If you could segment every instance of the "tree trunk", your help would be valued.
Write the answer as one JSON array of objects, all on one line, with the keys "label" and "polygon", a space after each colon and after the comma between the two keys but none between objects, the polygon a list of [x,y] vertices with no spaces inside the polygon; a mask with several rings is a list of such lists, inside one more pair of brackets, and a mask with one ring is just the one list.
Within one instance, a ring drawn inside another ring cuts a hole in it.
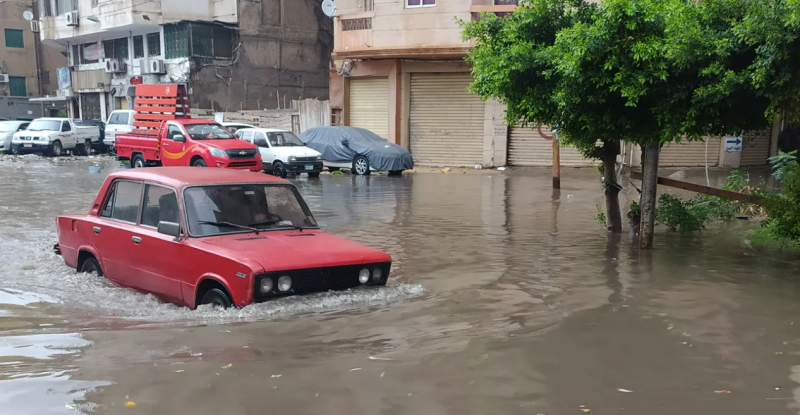
[{"label": "tree trunk", "polygon": [[660,145],[656,143],[647,146],[643,148],[642,162],[643,163],[642,186],[642,190],[640,202],[641,222],[640,229],[639,246],[641,250],[651,250],[653,246],[657,189],[658,168]]},{"label": "tree trunk", "polygon": [[619,152],[619,143],[608,143],[603,146],[602,160],[604,169],[604,179],[607,215],[607,228],[610,233],[622,233],[622,219],[619,201],[619,197],[620,187],[617,180],[616,173],[616,159]]}]

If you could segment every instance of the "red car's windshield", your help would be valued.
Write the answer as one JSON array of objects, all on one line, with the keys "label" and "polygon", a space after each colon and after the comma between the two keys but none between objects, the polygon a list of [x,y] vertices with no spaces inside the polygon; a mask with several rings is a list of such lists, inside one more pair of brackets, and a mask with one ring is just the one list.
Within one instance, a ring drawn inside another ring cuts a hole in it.
[{"label": "red car's windshield", "polygon": [[195,140],[228,139],[234,139],[235,137],[225,128],[218,124],[190,124],[185,126],[186,129],[191,138]]},{"label": "red car's windshield", "polygon": [[296,229],[317,228],[317,223],[293,186],[256,184],[240,185],[218,185],[187,188],[184,193],[188,225],[190,234],[195,237],[244,232]]}]

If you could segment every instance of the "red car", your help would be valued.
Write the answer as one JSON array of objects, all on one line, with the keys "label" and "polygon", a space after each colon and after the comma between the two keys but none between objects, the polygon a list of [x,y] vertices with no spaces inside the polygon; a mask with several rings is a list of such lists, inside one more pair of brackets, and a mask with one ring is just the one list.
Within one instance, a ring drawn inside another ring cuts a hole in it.
[{"label": "red car", "polygon": [[386,284],[392,258],[386,253],[322,232],[296,188],[291,183],[275,177],[228,169],[207,169],[187,167],[158,167],[114,173],[104,183],[88,215],[61,216],[57,218],[58,242],[55,248],[67,265],[80,271],[105,276],[117,284],[155,295],[164,300],[194,308],[204,303],[220,307],[241,306],[282,296]]}]

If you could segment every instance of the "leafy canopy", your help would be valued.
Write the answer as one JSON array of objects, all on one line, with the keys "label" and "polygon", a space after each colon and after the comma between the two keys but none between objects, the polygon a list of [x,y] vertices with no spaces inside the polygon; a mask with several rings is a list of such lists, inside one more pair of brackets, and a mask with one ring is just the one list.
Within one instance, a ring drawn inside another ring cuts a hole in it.
[{"label": "leafy canopy", "polygon": [[[576,147],[588,156],[596,156],[596,143],[615,144],[621,140],[646,145],[762,128],[766,125],[770,98],[757,88],[753,73],[759,62],[757,49],[764,32],[741,26],[753,3],[767,2],[763,0],[710,0],[699,3],[683,0],[605,0],[599,5],[582,0],[530,0],[506,18],[484,13],[479,21],[462,23],[464,39],[474,39],[475,46],[467,58],[472,64],[474,79],[470,89],[484,98],[495,97],[507,105],[507,121],[511,124],[545,123],[556,124],[563,142]],[[744,32],[752,35],[752,43],[743,40]]]}]

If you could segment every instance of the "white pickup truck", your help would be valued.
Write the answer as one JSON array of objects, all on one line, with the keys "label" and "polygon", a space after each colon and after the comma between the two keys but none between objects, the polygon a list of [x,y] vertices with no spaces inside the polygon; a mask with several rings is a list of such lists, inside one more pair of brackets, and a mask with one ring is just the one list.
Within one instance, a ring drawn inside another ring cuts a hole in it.
[{"label": "white pickup truck", "polygon": [[90,155],[92,143],[97,143],[100,139],[100,129],[96,126],[77,126],[72,119],[64,118],[40,118],[31,122],[26,130],[18,132],[13,135],[11,149],[13,154],[40,153],[56,157],[63,154],[65,150],[81,155]]},{"label": "white pickup truck", "polygon": [[134,131],[133,123],[134,119],[135,111],[131,110],[116,110],[111,112],[106,123],[104,142],[105,146],[110,149],[114,148],[115,144],[115,139],[117,134],[128,134]]}]

